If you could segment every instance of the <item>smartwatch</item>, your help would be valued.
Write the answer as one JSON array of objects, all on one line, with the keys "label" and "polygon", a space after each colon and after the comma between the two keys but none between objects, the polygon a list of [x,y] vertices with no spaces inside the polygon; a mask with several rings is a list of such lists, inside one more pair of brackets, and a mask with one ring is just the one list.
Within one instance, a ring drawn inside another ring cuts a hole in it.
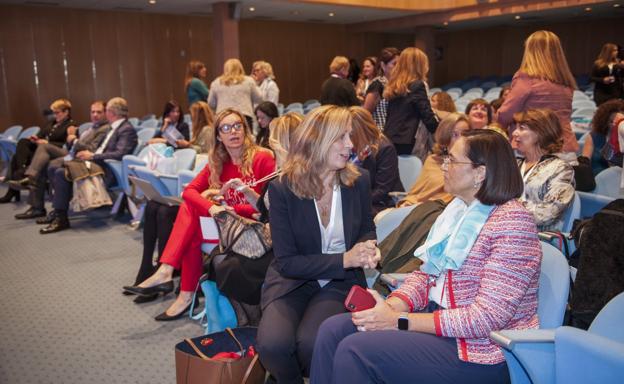
[{"label": "smartwatch", "polygon": [[399,330],[408,330],[409,326],[408,312],[403,312],[401,313],[400,313],[398,318],[397,325]]}]

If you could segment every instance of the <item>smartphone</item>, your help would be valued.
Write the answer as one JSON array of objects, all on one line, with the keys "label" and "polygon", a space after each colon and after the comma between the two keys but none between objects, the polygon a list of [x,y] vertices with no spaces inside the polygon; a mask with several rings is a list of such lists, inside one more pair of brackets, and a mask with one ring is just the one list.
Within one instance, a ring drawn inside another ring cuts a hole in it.
[{"label": "smartphone", "polygon": [[376,301],[372,294],[365,289],[355,284],[351,289],[344,303],[346,309],[352,312],[357,312],[365,310],[372,308],[376,305]]}]

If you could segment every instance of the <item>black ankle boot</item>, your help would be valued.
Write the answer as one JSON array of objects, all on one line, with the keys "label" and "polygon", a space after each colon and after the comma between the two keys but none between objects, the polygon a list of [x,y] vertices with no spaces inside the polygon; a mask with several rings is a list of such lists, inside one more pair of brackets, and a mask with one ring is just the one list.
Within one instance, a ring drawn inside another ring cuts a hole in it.
[{"label": "black ankle boot", "polygon": [[9,188],[4,196],[0,198],[0,204],[5,204],[11,202],[14,198],[16,202],[19,202],[21,197],[20,192]]}]

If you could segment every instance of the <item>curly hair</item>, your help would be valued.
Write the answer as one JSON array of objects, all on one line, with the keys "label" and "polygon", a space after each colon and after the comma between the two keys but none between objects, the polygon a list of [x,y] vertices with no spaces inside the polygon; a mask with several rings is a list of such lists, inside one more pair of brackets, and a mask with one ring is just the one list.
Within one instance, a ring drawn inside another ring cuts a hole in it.
[{"label": "curly hair", "polygon": [[593,118],[591,123],[592,131],[603,135],[607,135],[610,127],[612,123],[611,119],[614,114],[619,112],[624,114],[624,100],[618,99],[612,99],[600,105],[596,111]]},{"label": "curly hair", "polygon": [[236,115],[239,119],[244,128],[244,149],[241,161],[240,170],[244,176],[250,176],[252,173],[252,166],[254,155],[261,148],[256,145],[246,118],[242,113],[232,108],[228,108],[221,111],[217,116],[206,139],[206,144],[209,160],[208,166],[210,170],[209,183],[211,188],[221,188],[221,183],[220,178],[223,168],[224,163],[232,160],[222,141],[218,140],[219,127],[222,120],[229,115]]}]

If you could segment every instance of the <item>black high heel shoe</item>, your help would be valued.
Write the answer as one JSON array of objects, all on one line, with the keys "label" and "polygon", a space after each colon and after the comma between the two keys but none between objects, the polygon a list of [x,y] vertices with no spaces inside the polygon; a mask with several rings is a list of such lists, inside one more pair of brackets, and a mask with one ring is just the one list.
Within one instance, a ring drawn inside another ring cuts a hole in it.
[{"label": "black high heel shoe", "polygon": [[14,189],[9,188],[4,196],[0,198],[0,204],[4,204],[9,203],[15,198],[15,202],[19,202],[21,198],[21,196],[20,191],[12,190]]},{"label": "black high heel shoe", "polygon": [[[162,313],[155,317],[156,322],[157,321],[171,321],[176,320],[186,315],[189,311],[193,302],[192,300],[180,313],[171,316],[166,313],[166,311]],[[194,308],[198,308],[199,302],[197,295],[195,298],[194,302],[195,302]]]},{"label": "black high heel shoe", "polygon": [[135,286],[124,286],[123,289],[128,292],[138,295],[143,296],[152,296],[150,295],[161,293],[165,295],[173,291],[174,287],[173,279],[172,280],[150,287],[144,287],[146,288]]}]

